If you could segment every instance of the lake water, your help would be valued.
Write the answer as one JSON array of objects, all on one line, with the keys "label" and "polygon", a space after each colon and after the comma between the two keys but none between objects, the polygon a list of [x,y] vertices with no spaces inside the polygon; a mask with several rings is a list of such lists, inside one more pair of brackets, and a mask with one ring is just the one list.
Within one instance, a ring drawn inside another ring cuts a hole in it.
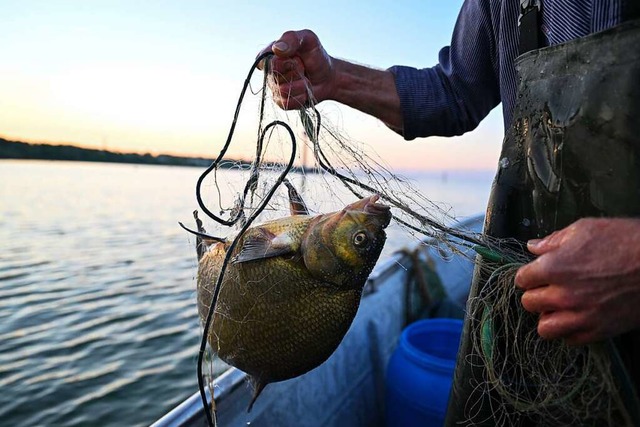
[{"label": "lake water", "polygon": [[[0,161],[0,391],[0,424],[10,426],[147,426],[197,390],[196,365],[200,334],[195,302],[196,259],[193,238],[177,226],[178,221],[193,224],[191,213],[196,206],[193,186],[202,170],[198,168],[45,161]],[[459,217],[484,211],[492,176],[491,172],[480,173],[406,174],[430,199],[449,205]],[[409,238],[396,229],[390,235],[383,257],[404,245]]]}]

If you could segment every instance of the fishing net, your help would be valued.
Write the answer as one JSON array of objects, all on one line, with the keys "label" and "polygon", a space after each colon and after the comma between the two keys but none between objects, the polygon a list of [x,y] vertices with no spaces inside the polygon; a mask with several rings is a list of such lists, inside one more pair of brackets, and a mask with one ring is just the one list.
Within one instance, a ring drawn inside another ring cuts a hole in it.
[{"label": "fishing net", "polygon": [[[300,110],[287,112],[277,107],[268,88],[268,53],[256,59],[244,83],[227,139],[217,158],[198,180],[196,194],[200,208],[213,222],[206,225],[208,232],[199,227],[200,237],[211,240],[213,236],[230,239],[241,235],[256,219],[265,220],[289,215],[289,200],[283,182],[288,179],[302,194],[312,214],[336,211],[359,198],[378,193],[382,202],[390,206],[393,214],[392,230],[398,237],[446,249],[450,252],[475,260],[477,252],[492,264],[479,263],[480,268],[487,268],[488,285],[468,304],[469,315],[473,320],[470,331],[477,356],[467,362],[483,366],[486,377],[479,381],[471,399],[466,403],[471,423],[480,422],[473,410],[489,398],[495,425],[510,425],[522,418],[538,417],[541,425],[585,424],[592,425],[621,425],[629,420],[611,373],[609,352],[601,346],[569,347],[558,341],[544,341],[536,333],[536,317],[522,310],[513,280],[517,267],[531,260],[522,243],[511,239],[497,239],[456,226],[455,216],[449,207],[433,201],[416,189],[411,181],[391,171],[369,146],[352,140],[331,123],[338,120],[311,103]],[[207,407],[202,363],[207,347],[207,337],[224,273],[224,266],[214,289],[200,349],[198,377],[203,403]],[[243,141],[231,144],[239,122],[243,129],[253,127],[255,134],[241,134]],[[265,74],[253,72],[264,59]],[[238,238],[227,251],[226,266]],[[207,411],[210,424],[216,419]]]},{"label": "fishing net", "polygon": [[480,293],[469,301],[473,355],[468,362],[482,367],[484,374],[466,404],[470,424],[478,424],[489,421],[482,418],[487,416],[475,410],[484,404],[491,408],[491,425],[518,425],[522,422],[543,426],[569,426],[573,425],[612,426],[632,425],[631,418],[625,407],[624,399],[612,374],[612,364],[621,362],[611,359],[615,351],[610,343],[599,343],[583,346],[568,346],[561,340],[543,340],[537,333],[537,316],[523,310],[519,300],[522,294],[514,285],[514,278],[520,263],[502,265],[494,270]]}]

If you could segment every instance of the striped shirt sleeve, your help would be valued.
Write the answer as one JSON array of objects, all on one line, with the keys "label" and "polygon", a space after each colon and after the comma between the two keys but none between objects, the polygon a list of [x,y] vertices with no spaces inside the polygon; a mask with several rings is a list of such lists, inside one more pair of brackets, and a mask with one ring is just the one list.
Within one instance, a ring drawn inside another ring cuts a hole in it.
[{"label": "striped shirt sleeve", "polygon": [[[394,65],[390,70],[394,74],[396,86],[401,102],[405,139],[410,140],[418,137],[459,135],[475,128],[494,106],[502,101],[505,129],[510,125],[516,98],[517,75],[514,66],[514,60],[518,53],[518,31],[519,0],[465,0],[455,26],[450,46],[440,50],[438,63],[434,67],[422,69]],[[610,28],[621,22],[622,0],[542,0],[542,32],[547,45],[554,45]]]},{"label": "striped shirt sleeve", "polygon": [[500,101],[500,94],[496,64],[496,45],[488,2],[484,0],[467,0],[463,5],[454,28],[451,45],[440,50],[438,64],[430,68],[420,69],[404,66],[395,66],[388,69],[394,74],[396,86],[401,102],[404,126],[403,136],[407,140],[427,136],[447,136],[460,135],[475,128],[479,123]]}]

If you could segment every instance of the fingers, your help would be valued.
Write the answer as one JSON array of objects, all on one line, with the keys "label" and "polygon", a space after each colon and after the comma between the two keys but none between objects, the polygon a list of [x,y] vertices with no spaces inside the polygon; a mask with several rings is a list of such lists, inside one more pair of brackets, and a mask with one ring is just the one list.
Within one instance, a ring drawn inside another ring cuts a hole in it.
[{"label": "fingers", "polygon": [[525,290],[533,289],[538,287],[547,285],[555,280],[551,270],[553,268],[552,261],[548,256],[542,256],[519,268],[515,277],[515,283],[518,288]]},{"label": "fingers", "polygon": [[595,341],[600,338],[597,334],[595,329],[591,323],[589,317],[586,313],[569,311],[560,311],[562,312],[544,313],[540,316],[538,327],[538,334],[545,339],[564,339],[567,344],[574,345],[579,345]]},{"label": "fingers", "polygon": [[299,109],[307,103],[309,82],[304,74],[304,65],[299,57],[292,57],[294,58],[284,59],[274,58],[271,62],[271,72],[269,78],[269,85],[273,95],[274,101],[281,107],[285,109]]},{"label": "fingers", "polygon": [[298,109],[305,106],[308,100],[308,93],[306,89],[306,85],[304,80],[298,80],[294,82],[272,88],[274,102],[282,108],[286,110],[293,109]]},{"label": "fingers", "polygon": [[303,57],[313,49],[320,45],[318,38],[314,33],[308,30],[303,30],[299,31],[288,31],[283,34],[279,40],[273,42],[261,51],[262,54],[270,50],[274,55],[271,62],[272,72],[284,74],[288,72],[296,70],[300,73],[304,73]]},{"label": "fingers", "polygon": [[293,81],[304,77],[304,66],[299,56],[284,60],[276,60],[272,61],[271,68],[272,75],[276,83],[280,84]]},{"label": "fingers", "polygon": [[521,301],[523,306],[527,311],[540,314],[537,329],[538,334],[541,338],[549,340],[562,339],[569,345],[581,345],[591,343],[604,338],[602,322],[595,317],[593,310],[585,309],[560,287],[552,285],[527,291],[523,295]]},{"label": "fingers", "polygon": [[[296,53],[297,49],[293,49],[289,47],[288,43],[281,40],[277,40],[269,44],[265,47],[257,54],[256,58],[260,57],[264,55],[269,52],[273,53],[276,58],[287,59],[291,57]],[[264,67],[264,60],[258,64],[258,67],[261,71]]]},{"label": "fingers", "polygon": [[575,260],[575,254],[560,247],[558,243],[554,241],[547,243],[543,240],[537,245],[545,245],[544,249],[538,257],[533,261],[521,267],[516,274],[515,279],[516,286],[524,290],[531,289],[553,283],[564,283],[568,280],[577,278],[580,271],[581,267]]},{"label": "fingers", "polygon": [[528,248],[533,253],[539,255],[537,259],[519,269],[515,278],[516,285],[525,291],[521,299],[522,307],[529,312],[539,313],[538,332],[541,337],[547,339],[562,339],[570,345],[579,345],[593,342],[625,332],[639,323],[633,320],[633,309],[629,310],[633,303],[634,292],[627,291],[623,283],[639,283],[636,279],[630,280],[620,272],[629,261],[616,251],[616,246],[634,247],[628,244],[620,244],[620,240],[629,235],[624,231],[615,233],[613,238],[609,227],[620,223],[610,220],[588,218],[579,220],[565,228],[542,239],[528,242]]},{"label": "fingers", "polygon": [[527,247],[529,251],[539,257],[530,263],[520,268],[516,275],[515,280],[517,286],[522,289],[530,289],[551,283],[553,277],[550,276],[555,265],[552,256],[543,256],[557,249],[561,246],[564,237],[564,230],[560,230],[552,233],[543,239],[532,239],[527,242]]},{"label": "fingers", "polygon": [[311,30],[302,30],[298,31],[287,31],[277,40],[268,45],[259,52],[258,57],[270,51],[278,58],[285,59],[297,56],[303,56],[311,51],[320,47],[320,43],[318,37]]},{"label": "fingers", "polygon": [[524,309],[532,313],[540,313],[537,330],[541,338],[548,339],[564,339],[568,345],[580,345],[596,341],[602,337],[598,333],[598,329],[594,323],[594,317],[591,310],[586,309],[581,298],[565,286],[551,284],[527,290],[522,294],[521,303]]},{"label": "fingers", "polygon": [[[288,31],[283,34],[280,39],[270,43],[259,52],[257,56],[258,58],[268,52],[272,52],[276,57],[283,58],[288,58],[296,54],[302,43],[296,31]],[[262,69],[262,61],[259,68]]]},{"label": "fingers", "polygon": [[283,34],[278,41],[274,43],[272,47],[274,54],[280,57],[290,57],[296,55],[303,55],[319,47],[320,43],[316,34],[309,30],[305,29],[306,30],[292,31],[288,31]]},{"label": "fingers", "polygon": [[529,290],[523,293],[521,298],[521,302],[525,310],[534,313],[541,313],[552,312],[562,310],[571,310],[576,308],[576,300],[571,293],[564,287],[553,285],[549,285]]},{"label": "fingers", "polygon": [[554,232],[542,239],[532,239],[527,242],[527,249],[532,253],[536,255],[541,255],[548,252],[558,248],[562,242],[565,233],[563,229],[558,231]]},{"label": "fingers", "polygon": [[274,43],[273,43],[272,47],[272,51],[277,55],[283,57],[290,56],[290,54],[288,55],[290,48],[289,44],[286,42],[281,40]]},{"label": "fingers", "polygon": [[[310,83],[307,76],[304,61],[305,56],[322,47],[316,35],[308,29],[298,31],[287,31],[277,40],[262,49],[259,56],[271,51],[275,54],[270,60],[270,85],[276,104],[285,109],[299,109],[308,103]],[[264,69],[264,61],[260,61],[259,68]]]}]

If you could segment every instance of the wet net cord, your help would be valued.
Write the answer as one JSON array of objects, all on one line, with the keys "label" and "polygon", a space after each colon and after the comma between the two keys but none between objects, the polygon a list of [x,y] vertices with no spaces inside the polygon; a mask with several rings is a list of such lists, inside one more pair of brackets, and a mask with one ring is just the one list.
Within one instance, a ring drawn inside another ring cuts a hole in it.
[{"label": "wet net cord", "polygon": [[[199,389],[208,424],[211,426],[215,425],[214,417],[207,402],[202,366],[203,359],[206,349],[208,336],[225,271],[239,240],[254,221],[266,207],[278,188],[282,183],[293,166],[296,154],[296,138],[291,128],[287,123],[280,121],[273,121],[259,131],[258,145],[256,154],[258,163],[261,155],[263,142],[267,132],[276,126],[283,126],[287,131],[291,141],[291,155],[288,163],[261,203],[245,223],[227,250],[220,273],[215,286],[212,299],[203,328],[203,333],[198,355],[197,375]],[[218,223],[228,226],[235,225],[242,217],[243,210],[239,209],[231,219],[227,220],[217,216],[206,207],[201,195],[201,187],[204,180],[210,172],[214,171],[221,162],[231,143],[237,122],[242,101],[250,82],[250,78],[260,62],[272,54],[266,53],[259,56],[255,61],[245,81],[239,98],[230,130],[226,142],[218,156],[199,178],[196,185],[196,198],[201,209],[211,218]],[[251,179],[246,183],[241,202],[241,208],[247,195],[257,180],[257,163],[254,163],[254,169]],[[261,105],[261,116],[263,110]]]},{"label": "wet net cord", "polygon": [[[417,227],[393,214],[393,218],[396,222],[409,229],[439,241],[446,241],[471,248],[482,255],[495,258],[504,262],[512,262],[516,260],[530,261],[533,257],[520,249],[509,256],[503,254],[504,250],[492,241],[479,234],[474,234],[446,226],[432,219],[418,213],[386,194],[380,194],[381,198],[408,215],[418,220],[422,224],[441,232],[435,233],[426,229]],[[314,156],[317,162],[324,171],[337,178],[358,198],[362,198],[361,194],[352,187],[356,186],[373,193],[379,192],[370,186],[342,174],[336,170],[330,164],[320,145],[318,136],[322,127],[320,113],[315,107],[311,107],[316,119],[315,127],[306,109],[300,109],[299,114],[305,130],[313,145]],[[512,245],[521,248],[525,246],[523,242],[519,242],[514,239],[499,239],[512,241]],[[327,129],[334,139],[340,140],[340,138]],[[450,237],[458,239],[451,241]]]},{"label": "wet net cord", "polygon": [[[212,427],[216,423],[207,401],[202,366],[208,340],[208,336],[225,271],[239,239],[266,207],[274,194],[292,168],[295,159],[297,143],[295,136],[291,128],[287,123],[280,121],[273,121],[262,129],[262,119],[264,111],[266,80],[268,74],[269,61],[264,61],[265,73],[262,90],[258,136],[255,159],[252,165],[251,174],[245,185],[239,207],[231,218],[226,220],[212,212],[206,205],[202,197],[202,186],[204,181],[210,173],[216,171],[223,159],[231,144],[236,127],[244,97],[249,86],[251,78],[258,64],[274,54],[266,52],[256,58],[244,82],[236,107],[234,115],[226,141],[217,157],[213,162],[199,177],[196,184],[196,197],[198,204],[204,213],[218,223],[227,226],[234,226],[242,219],[244,203],[248,195],[257,184],[259,165],[261,161],[263,143],[268,131],[275,126],[283,126],[287,131],[291,141],[291,154],[288,164],[259,206],[245,223],[227,250],[220,273],[215,286],[212,299],[203,328],[203,334],[199,350],[197,372],[199,389],[207,420]],[[300,109],[300,117],[308,135],[314,143],[314,153],[316,160],[323,170],[336,177],[357,197],[362,197],[351,185],[357,186],[367,191],[375,193],[375,189],[339,173],[330,164],[316,139],[321,127],[320,113],[313,107],[317,120],[316,134],[311,131],[312,122],[305,110]],[[422,221],[445,232],[475,245],[482,245],[482,242],[472,237],[458,233],[427,218],[422,217]],[[439,237],[413,226],[396,217],[395,220],[412,229],[431,237]],[[388,199],[392,204],[401,209],[407,209],[395,200]],[[416,215],[413,211],[409,213]]]},{"label": "wet net cord", "polygon": [[[223,147],[215,160],[199,177],[196,184],[196,198],[199,206],[205,214],[219,224],[226,226],[233,226],[244,220],[243,214],[245,202],[250,194],[256,189],[265,136],[277,126],[282,126],[287,130],[291,144],[291,154],[287,164],[257,208],[242,225],[241,229],[228,248],[218,277],[214,289],[212,298],[203,327],[203,333],[199,351],[197,372],[199,389],[209,426],[215,425],[215,419],[207,401],[202,366],[209,334],[226,268],[241,237],[266,207],[277,190],[293,167],[296,154],[297,142],[291,127],[283,121],[275,120],[262,128],[266,91],[266,79],[269,72],[269,59],[274,53],[266,52],[256,58],[245,80],[240,94],[227,138]],[[262,88],[258,134],[255,158],[252,164],[249,178],[246,183],[237,208],[227,220],[215,214],[206,206],[202,197],[202,184],[209,174],[216,171],[228,150],[232,141],[244,97],[250,85],[250,80],[255,70],[264,60],[265,75]],[[312,119],[306,109],[299,109],[300,118],[306,133],[313,144],[315,160],[322,170],[337,178],[357,197],[362,197],[354,187],[370,192],[380,194],[381,198],[411,217],[427,228],[421,228],[411,224],[394,215],[394,220],[407,228],[431,238],[472,248],[479,252],[483,249],[486,253],[505,259],[518,259],[529,258],[523,251],[510,249],[503,245],[508,239],[491,239],[481,234],[472,233],[448,227],[414,211],[400,201],[366,184],[342,174],[333,167],[323,151],[318,140],[321,124],[320,114],[315,107],[310,107],[316,117],[315,127]],[[191,232],[202,237],[212,237],[186,229]],[[340,141],[338,137],[327,129],[333,138]],[[524,246],[520,241],[515,248]]]},{"label": "wet net cord", "polygon": [[[617,383],[615,377],[625,379],[623,374],[612,376],[613,370],[622,369],[622,363],[615,358],[617,351],[610,340],[583,346],[570,346],[559,340],[543,340],[537,333],[537,315],[522,311],[519,304],[521,292],[514,285],[514,277],[521,263],[512,263],[496,267],[486,281],[485,285],[478,295],[470,299],[468,307],[471,324],[470,336],[474,356],[467,356],[467,363],[484,368],[483,379],[479,378],[467,402],[467,422],[471,424],[482,424],[490,421],[497,425],[516,425],[522,420],[535,419],[535,425],[634,425],[638,425],[633,404],[629,405],[628,396],[633,393],[630,385]],[[476,411],[480,402],[485,402],[493,408],[490,414],[483,415]]]}]

